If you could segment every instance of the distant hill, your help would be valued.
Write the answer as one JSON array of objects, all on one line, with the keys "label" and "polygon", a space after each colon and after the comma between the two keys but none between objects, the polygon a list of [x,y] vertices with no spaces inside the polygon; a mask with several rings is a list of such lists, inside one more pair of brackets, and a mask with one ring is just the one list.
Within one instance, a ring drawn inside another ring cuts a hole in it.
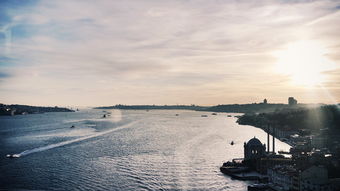
[{"label": "distant hill", "polygon": [[286,104],[270,104],[258,103],[254,103],[252,104],[239,104],[221,105],[213,106],[208,108],[208,111],[219,112],[225,112],[244,113],[260,113],[273,112],[273,111],[285,108],[292,107]]},{"label": "distant hill", "polygon": [[253,104],[234,104],[226,105],[208,106],[186,105],[124,105],[120,104],[113,106],[107,106],[97,107],[94,109],[116,109],[137,110],[142,110],[167,109],[172,110],[176,109],[183,110],[207,111],[216,112],[223,112],[244,113],[254,113],[267,112],[271,112],[285,108],[292,107],[285,104],[271,104],[255,103]]},{"label": "distant hill", "polygon": [[67,108],[57,107],[58,106],[52,107],[43,107],[37,106],[19,105],[10,105],[0,104],[0,116],[3,115],[12,115],[31,114],[37,113],[54,112],[75,112],[72,110]]},{"label": "distant hill", "polygon": [[116,109],[135,110],[158,110],[162,109],[167,110],[195,110],[200,111],[205,110],[209,107],[198,106],[194,105],[125,105],[117,104],[119,105],[111,106],[95,107],[95,109]]}]

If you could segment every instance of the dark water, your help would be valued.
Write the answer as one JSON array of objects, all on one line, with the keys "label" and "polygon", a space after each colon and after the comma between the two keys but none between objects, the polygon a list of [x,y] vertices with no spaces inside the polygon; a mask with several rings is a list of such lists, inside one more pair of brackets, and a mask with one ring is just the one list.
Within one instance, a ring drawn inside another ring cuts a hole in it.
[{"label": "dark water", "polygon": [[[100,118],[105,113],[101,110],[86,110],[74,113],[52,113],[7,117],[0,117],[0,189],[57,190],[237,190],[245,190],[249,182],[233,180],[219,172],[219,167],[222,162],[234,158],[243,157],[243,142],[255,136],[263,142],[266,140],[266,135],[262,130],[249,126],[240,126],[235,123],[236,119],[225,114],[212,115],[208,113],[189,111],[131,111],[107,110],[113,113],[105,119]],[[276,148],[288,150],[289,146],[277,140]],[[20,158],[9,159],[4,156],[9,153],[19,154]],[[232,146],[228,143],[232,141],[236,143]],[[200,117],[206,113],[209,117]],[[74,124],[76,128],[69,128]],[[176,112],[180,116],[175,116]]]}]

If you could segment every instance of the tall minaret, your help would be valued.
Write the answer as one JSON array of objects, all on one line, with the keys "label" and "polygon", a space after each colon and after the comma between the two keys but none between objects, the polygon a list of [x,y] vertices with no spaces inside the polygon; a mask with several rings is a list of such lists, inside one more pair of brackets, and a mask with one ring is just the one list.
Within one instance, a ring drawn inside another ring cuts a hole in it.
[{"label": "tall minaret", "polygon": [[273,145],[273,155],[275,152],[275,129],[273,126],[273,133],[272,131],[273,135],[272,134],[273,141],[272,139]]},{"label": "tall minaret", "polygon": [[270,139],[269,130],[270,126],[268,124],[267,126],[267,153],[271,152],[270,151]]}]

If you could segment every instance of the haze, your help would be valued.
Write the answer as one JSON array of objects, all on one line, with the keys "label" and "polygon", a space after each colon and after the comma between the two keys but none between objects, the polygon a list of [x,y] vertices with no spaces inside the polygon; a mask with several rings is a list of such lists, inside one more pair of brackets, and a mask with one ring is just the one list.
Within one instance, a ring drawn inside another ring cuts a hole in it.
[{"label": "haze", "polygon": [[59,0],[57,1],[0,1],[0,102],[36,105],[82,105],[145,104],[191,104],[206,105],[261,102],[266,97],[270,103],[286,103],[289,96],[294,96],[299,102],[310,103],[340,103],[340,1],[334,1],[192,1],[83,1]]}]

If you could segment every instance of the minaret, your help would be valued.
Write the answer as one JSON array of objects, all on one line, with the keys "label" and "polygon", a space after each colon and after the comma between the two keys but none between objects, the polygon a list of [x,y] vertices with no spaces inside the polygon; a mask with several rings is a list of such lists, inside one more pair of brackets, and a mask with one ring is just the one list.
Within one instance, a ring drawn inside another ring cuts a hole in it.
[{"label": "minaret", "polygon": [[270,140],[269,129],[269,125],[267,125],[267,153],[271,152],[270,151]]},{"label": "minaret", "polygon": [[275,128],[273,128],[273,133],[272,138],[273,136],[273,142],[272,140],[273,144],[273,155],[275,152]]}]

